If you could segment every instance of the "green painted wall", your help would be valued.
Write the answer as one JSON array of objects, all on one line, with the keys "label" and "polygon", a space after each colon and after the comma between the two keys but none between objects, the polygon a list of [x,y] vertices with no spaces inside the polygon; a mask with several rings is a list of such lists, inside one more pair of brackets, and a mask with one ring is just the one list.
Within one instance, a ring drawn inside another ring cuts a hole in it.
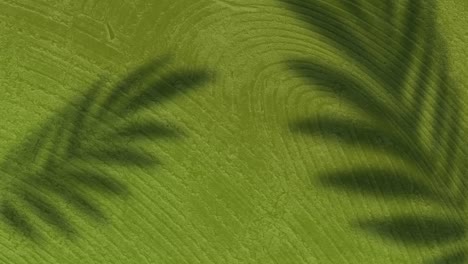
[{"label": "green painted wall", "polygon": [[[46,119],[87,89],[89,85],[103,75],[114,82],[148,60],[164,54],[171,54],[175,67],[204,68],[215,74],[215,78],[203,86],[148,110],[147,114],[183,130],[185,134],[176,140],[163,138],[146,144],[162,164],[150,169],[115,168],[114,173],[128,185],[131,195],[119,198],[90,194],[109,218],[108,222],[100,223],[72,210],[68,213],[80,232],[77,238],[69,240],[50,226],[35,220],[47,237],[40,243],[33,242],[3,224],[0,230],[0,263],[357,263],[419,263],[459,244],[423,247],[399,244],[355,229],[349,221],[358,216],[383,216],[408,209],[444,215],[444,206],[432,207],[421,202],[403,203],[397,200],[385,201],[353,193],[338,192],[316,185],[315,172],[356,164],[390,163],[398,167],[398,163],[360,149],[291,132],[289,122],[325,112],[345,114],[353,112],[329,93],[311,89],[303,79],[287,69],[286,62],[292,57],[306,56],[346,65],[350,63],[327,48],[318,35],[310,32],[279,0],[62,0],[0,0],[0,157],[5,156]],[[440,0],[438,26],[448,45],[451,75],[462,90],[462,98],[467,98],[468,69],[466,65],[468,33],[468,6],[464,1]]]}]

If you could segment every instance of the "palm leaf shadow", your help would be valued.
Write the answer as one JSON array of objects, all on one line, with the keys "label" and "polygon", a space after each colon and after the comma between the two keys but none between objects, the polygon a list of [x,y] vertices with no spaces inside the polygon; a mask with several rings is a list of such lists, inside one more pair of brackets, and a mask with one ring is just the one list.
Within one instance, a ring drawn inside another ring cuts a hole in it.
[{"label": "palm leaf shadow", "polygon": [[425,245],[430,245],[460,240],[465,236],[465,229],[462,223],[458,221],[444,217],[430,216],[410,216],[404,215],[402,216],[387,218],[379,220],[374,220],[358,221],[355,225],[372,232],[377,233],[389,239],[400,241],[410,244]]},{"label": "palm leaf shadow", "polygon": [[376,168],[354,168],[351,170],[336,171],[320,175],[319,180],[322,185],[328,187],[351,191],[375,197],[411,199],[423,199],[438,202],[440,198],[429,186],[425,186],[422,182],[407,176],[403,171],[391,171],[386,169]]},{"label": "palm leaf shadow", "polygon": [[466,262],[467,258],[466,254],[464,249],[453,252],[450,252],[442,256],[435,258],[437,259],[432,259],[424,263],[427,264],[462,264]]},{"label": "palm leaf shadow", "polygon": [[183,70],[170,68],[168,57],[162,57],[149,62],[131,73],[116,85],[107,90],[102,80],[96,82],[81,96],[59,111],[8,153],[0,165],[1,171],[9,176],[0,206],[0,215],[11,228],[34,240],[42,239],[41,231],[36,218],[41,219],[43,223],[72,238],[78,233],[71,219],[64,210],[63,203],[87,216],[99,221],[106,220],[106,216],[91,192],[95,194],[128,195],[128,188],[124,181],[118,179],[108,170],[120,167],[139,168],[143,166],[151,167],[158,164],[157,158],[144,151],[138,141],[145,140],[151,141],[163,138],[176,138],[183,133],[151,118],[144,118],[134,115],[144,109],[154,106],[202,85],[210,79],[208,73],[203,70]]},{"label": "palm leaf shadow", "polygon": [[[319,175],[319,183],[324,186],[371,196],[404,201],[423,200],[459,211],[464,210],[465,198],[463,194],[465,164],[460,160],[466,152],[462,143],[463,138],[461,104],[458,93],[448,74],[447,49],[436,28],[435,1],[409,0],[357,1],[279,0],[290,10],[312,31],[320,34],[329,49],[340,54],[358,69],[358,73],[343,66],[305,58],[290,58],[288,64],[289,69],[301,77],[311,86],[322,87],[332,96],[365,113],[366,122],[328,116],[291,122],[291,127],[294,131],[353,146],[372,152],[378,151],[402,160],[416,170],[402,168],[383,168],[377,165],[332,171]],[[420,245],[444,244],[461,240],[465,235],[466,224],[454,219],[440,219],[435,216],[425,216],[408,214],[377,220],[358,220],[355,227],[401,243]],[[458,264],[465,258],[464,254],[457,253],[436,259],[433,263],[443,263],[448,260]],[[447,186],[449,182],[457,183],[457,186]]]}]

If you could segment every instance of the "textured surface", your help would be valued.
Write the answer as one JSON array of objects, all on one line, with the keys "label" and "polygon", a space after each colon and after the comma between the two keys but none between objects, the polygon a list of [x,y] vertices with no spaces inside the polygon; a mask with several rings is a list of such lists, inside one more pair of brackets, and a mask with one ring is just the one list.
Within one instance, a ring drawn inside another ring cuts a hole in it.
[{"label": "textured surface", "polygon": [[[0,123],[1,157],[20,143],[30,131],[40,125],[52,114],[80,94],[102,74],[116,79],[151,58],[168,53],[173,54],[175,62],[182,67],[202,67],[216,73],[216,78],[210,84],[161,105],[150,111],[157,117],[183,129],[186,135],[177,141],[161,139],[148,145],[161,162],[156,170],[116,170],[129,185],[131,195],[123,199],[97,199],[111,221],[104,224],[92,222],[83,215],[73,215],[80,231],[80,237],[69,241],[51,228],[47,242],[36,244],[4,227],[0,232],[1,263],[329,263],[418,263],[443,251],[438,247],[414,248],[391,243],[376,236],[366,236],[349,225],[349,219],[357,215],[381,216],[390,210],[407,210],[398,202],[371,201],[359,195],[334,192],[318,187],[311,171],[318,171],[342,165],[382,162],[379,157],[352,148],[293,133],[288,128],[289,122],[325,111],[344,112],[349,111],[328,94],[311,90],[304,81],[287,70],[285,63],[289,57],[307,54],[345,64],[342,59],[324,46],[280,1],[270,0],[163,0],[159,1],[127,0],[34,1],[20,0],[0,0]],[[467,5],[464,1],[438,0],[439,26],[448,43],[451,74],[465,94],[464,84],[468,83],[468,70],[466,66],[468,33]],[[415,204],[404,205],[425,212],[440,213],[444,209]]]}]

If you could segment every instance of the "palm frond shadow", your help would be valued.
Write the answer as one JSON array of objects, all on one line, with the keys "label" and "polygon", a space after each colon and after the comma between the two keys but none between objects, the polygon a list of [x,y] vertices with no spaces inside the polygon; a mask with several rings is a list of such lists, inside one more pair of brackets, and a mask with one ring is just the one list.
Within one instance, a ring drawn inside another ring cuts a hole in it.
[{"label": "palm frond shadow", "polygon": [[462,222],[438,216],[411,216],[403,215],[377,220],[358,221],[355,225],[368,231],[377,233],[389,239],[395,240],[398,242],[404,242],[408,244],[425,245],[430,245],[460,240],[465,236],[465,229]]},{"label": "palm frond shadow", "polygon": [[[335,98],[365,113],[366,120],[325,116],[292,122],[291,129],[297,132],[353,146],[369,152],[377,151],[401,160],[409,165],[402,168],[389,168],[371,164],[367,166],[326,172],[318,176],[320,185],[370,196],[407,201],[421,200],[459,212],[464,211],[466,201],[463,190],[464,182],[463,175],[466,169],[463,159],[467,154],[463,144],[462,109],[459,94],[448,73],[447,48],[436,27],[435,1],[409,0],[357,1],[291,0],[279,0],[290,10],[312,31],[320,35],[328,49],[340,54],[353,65],[353,69],[340,65],[304,58],[290,58],[288,64],[289,69],[301,77],[311,86],[324,89]],[[438,244],[445,244],[464,239],[466,224],[458,219],[441,219],[435,216],[420,215],[410,213],[377,220],[357,220],[356,227],[402,243],[408,243],[422,246]],[[466,258],[463,252],[446,254],[431,263],[461,263]]]},{"label": "palm frond shadow", "polygon": [[466,263],[467,258],[465,249],[461,250],[459,250],[454,252],[450,252],[442,256],[435,259],[432,259],[424,263],[427,264],[461,264]]},{"label": "palm frond shadow", "polygon": [[157,140],[165,137],[174,138],[181,136],[182,132],[152,118],[145,118],[133,115],[144,109],[161,103],[202,85],[209,80],[209,74],[203,70],[188,70],[172,69],[169,65],[169,57],[163,57],[154,60],[140,67],[117,84],[108,89],[102,79],[90,86],[87,92],[58,112],[7,154],[0,166],[2,173],[9,176],[0,203],[0,216],[13,229],[36,241],[44,238],[36,218],[72,239],[76,235],[77,231],[65,207],[75,210],[98,221],[105,221],[106,217],[94,196],[103,194],[118,195],[126,195],[129,191],[126,182],[116,177],[114,170],[123,167],[133,168],[150,167],[159,164],[156,157],[142,149],[141,140]]}]

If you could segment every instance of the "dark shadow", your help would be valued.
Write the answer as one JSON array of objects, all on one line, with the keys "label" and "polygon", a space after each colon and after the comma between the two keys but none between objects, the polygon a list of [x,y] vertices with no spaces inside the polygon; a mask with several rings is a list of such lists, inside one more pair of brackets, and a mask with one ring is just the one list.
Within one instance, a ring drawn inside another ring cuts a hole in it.
[{"label": "dark shadow", "polygon": [[161,137],[168,138],[174,138],[180,136],[184,132],[175,130],[160,122],[151,120],[145,121],[137,121],[130,124],[126,127],[119,129],[115,135],[115,140],[125,140],[126,138],[139,139],[148,139],[163,138]]},{"label": "dark shadow", "polygon": [[100,162],[107,164],[114,164],[128,166],[150,167],[159,164],[158,160],[149,153],[147,153],[141,150],[126,146],[122,145],[116,146],[111,146],[110,148],[98,149],[91,150],[84,153],[80,156],[80,160]]},{"label": "dark shadow", "polygon": [[129,191],[125,181],[108,172],[119,166],[131,169],[153,167],[159,163],[155,156],[145,150],[142,140],[175,139],[184,133],[145,115],[134,116],[138,111],[158,105],[204,84],[209,80],[209,74],[202,70],[184,70],[172,69],[168,63],[168,58],[164,57],[145,64],[112,87],[106,86],[103,80],[96,82],[83,94],[59,111],[8,153],[0,165],[2,172],[11,178],[3,194],[0,214],[7,225],[37,242],[42,236],[36,217],[45,224],[51,226],[71,239],[79,232],[63,209],[63,204],[67,204],[82,214],[96,221],[104,222],[108,220],[100,206],[96,196],[109,195],[118,196],[127,195]]},{"label": "dark shadow", "polygon": [[328,172],[320,176],[319,180],[320,184],[326,187],[331,187],[377,197],[390,198],[415,199],[425,199],[439,202],[440,196],[422,182],[414,180],[412,177],[404,172],[392,171],[388,169],[366,168],[354,168],[351,170],[345,170],[332,172]]},{"label": "dark shadow", "polygon": [[18,196],[22,198],[31,209],[43,220],[50,225],[55,227],[64,233],[68,235],[73,235],[77,232],[72,226],[72,225],[69,221],[60,210],[44,197],[39,194],[34,192],[34,190],[27,190],[29,191],[22,190],[23,193],[20,193]]},{"label": "dark shadow", "polygon": [[427,264],[461,264],[466,263],[467,258],[466,253],[465,254],[466,249],[458,251],[451,253],[449,253],[435,259],[432,259],[424,263]]},{"label": "dark shadow", "polygon": [[[446,44],[437,29],[435,0],[374,1],[370,0],[329,1],[313,0],[280,0],[309,30],[319,34],[328,51],[340,54],[354,68],[349,70],[346,66],[305,58],[289,58],[286,66],[312,87],[329,92],[336,99],[365,113],[365,120],[357,121],[352,117],[340,119],[331,115],[313,119],[305,119],[289,124],[293,131],[357,147],[369,151],[377,151],[400,159],[416,170],[418,175],[404,168],[381,168],[375,164],[368,164],[367,168],[360,167],[329,172],[319,175],[319,185],[375,197],[406,200],[416,199],[438,204],[458,213],[465,209],[466,199],[462,191],[466,184],[464,174],[467,164],[463,161],[467,154],[464,139],[462,103],[457,89],[450,78]],[[465,236],[464,223],[427,216],[391,217],[377,221],[361,221],[357,227],[374,232],[385,238],[418,245],[441,244],[459,240]],[[463,254],[445,256],[433,263],[459,262],[466,258]],[[451,183],[461,179],[459,185],[452,189]]]},{"label": "dark shadow", "polygon": [[347,144],[359,147],[363,149],[383,151],[416,164],[427,171],[431,169],[430,157],[428,157],[426,152],[414,147],[414,143],[399,135],[398,131],[392,131],[392,127],[384,128],[380,128],[368,122],[330,117],[324,117],[314,120],[303,120],[293,124],[292,130],[305,134],[319,136],[325,139],[335,140],[341,143]]},{"label": "dark shadow", "polygon": [[17,208],[7,201],[3,201],[2,206],[1,204],[0,214],[3,220],[10,226],[23,235],[35,241],[37,241],[40,237],[31,223],[30,219],[29,219],[23,214],[16,209]]},{"label": "dark shadow", "polygon": [[67,180],[71,181],[77,184],[81,184],[87,187],[87,188],[95,190],[104,193],[119,195],[125,195],[129,192],[127,187],[121,182],[110,176],[104,175],[100,173],[93,171],[88,171],[83,169],[66,175],[66,177],[70,177]]},{"label": "dark shadow", "polygon": [[[305,22],[305,25],[315,32],[319,33],[329,45],[344,53],[350,59],[366,69],[369,75],[379,81],[384,89],[391,95],[396,97],[401,90],[401,85],[404,81],[406,76],[405,68],[413,56],[406,56],[415,52],[417,47],[417,39],[423,30],[428,28],[423,27],[419,12],[422,8],[427,9],[434,5],[432,2],[419,0],[411,2],[404,17],[405,21],[402,28],[387,33],[381,29],[391,28],[391,20],[376,19],[372,13],[378,11],[382,14],[387,14],[393,10],[384,10],[390,6],[386,3],[394,0],[378,1],[361,1],[360,6],[355,3],[349,3],[342,8],[331,1],[307,0],[279,0],[296,14],[297,18]],[[346,10],[345,16],[338,10]],[[369,31],[376,32],[381,34],[369,34]],[[363,16],[360,14],[369,14]]]},{"label": "dark shadow", "polygon": [[122,110],[127,114],[129,114],[149,106],[157,102],[168,99],[181,93],[186,92],[186,89],[190,89],[199,85],[207,81],[207,74],[200,71],[181,71],[179,72],[173,72],[164,76],[144,89],[131,100],[129,100],[122,106]]},{"label": "dark shadow", "polygon": [[423,216],[400,216],[396,217],[386,218],[381,220],[361,221],[357,222],[356,225],[369,232],[376,233],[381,236],[405,244],[432,245],[457,241],[462,239],[465,235],[464,223],[454,220],[450,220],[445,217]]},{"label": "dark shadow", "polygon": [[395,114],[395,109],[399,106],[395,105],[389,105],[387,101],[382,100],[382,97],[372,93],[373,89],[368,87],[357,78],[346,72],[341,69],[316,61],[306,60],[298,60],[294,61],[289,61],[288,68],[298,74],[310,85],[318,85],[322,87],[325,87],[326,91],[331,93],[333,97],[339,98],[354,106],[363,110],[367,113],[379,119],[386,118],[396,118],[396,116],[386,116],[389,114]]}]

